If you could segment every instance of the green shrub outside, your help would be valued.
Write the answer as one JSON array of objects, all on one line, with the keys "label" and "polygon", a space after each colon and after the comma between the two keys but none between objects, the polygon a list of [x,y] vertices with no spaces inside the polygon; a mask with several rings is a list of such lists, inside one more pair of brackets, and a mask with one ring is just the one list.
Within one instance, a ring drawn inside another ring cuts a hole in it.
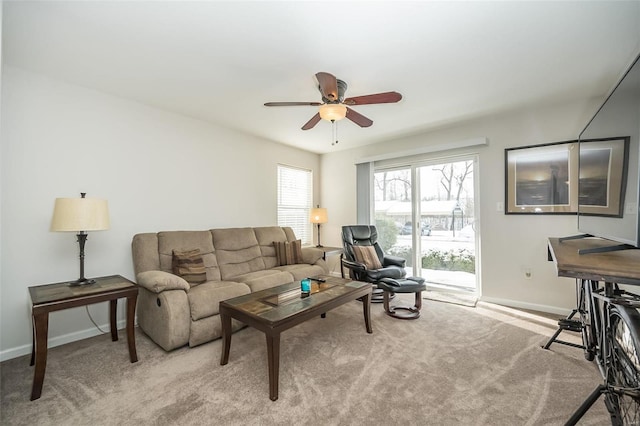
[{"label": "green shrub outside", "polygon": [[382,250],[386,252],[392,248],[396,244],[398,231],[396,224],[392,220],[386,219],[376,219],[376,228],[378,232],[378,243],[382,249]]},{"label": "green shrub outside", "polygon": [[402,258],[406,260],[406,267],[413,267],[412,251],[411,247],[405,246],[400,247],[393,247],[385,253]]},{"label": "green shrub outside", "polygon": [[460,271],[472,273],[475,273],[475,256],[468,249],[459,249],[446,251],[434,249],[430,249],[422,258],[422,269],[428,269],[441,270]]},{"label": "green shrub outside", "polygon": [[[440,270],[459,271],[475,273],[475,257],[468,249],[453,249],[445,251],[436,249],[430,249],[422,257],[422,268],[427,269]],[[400,257],[405,259],[407,268],[412,266],[412,251],[410,247],[394,247],[388,250],[388,254]]]}]

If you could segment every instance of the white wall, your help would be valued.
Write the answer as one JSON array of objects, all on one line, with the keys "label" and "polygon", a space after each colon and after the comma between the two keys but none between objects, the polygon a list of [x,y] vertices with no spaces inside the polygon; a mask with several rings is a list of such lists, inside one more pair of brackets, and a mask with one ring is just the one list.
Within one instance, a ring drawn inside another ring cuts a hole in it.
[{"label": "white wall", "polygon": [[[447,128],[366,147],[324,155],[322,159],[321,200],[330,213],[330,222],[324,226],[323,241],[331,245],[340,245],[340,226],[356,223],[355,176],[355,161],[367,157],[416,149],[422,146],[458,142],[479,137],[488,137],[489,146],[429,154],[436,158],[451,154],[479,153],[479,178],[481,283],[482,299],[512,306],[564,313],[575,307],[574,282],[570,279],[557,277],[553,263],[547,261],[547,238],[577,234],[577,220],[575,216],[529,215],[507,215],[496,209],[496,203],[504,200],[504,148],[522,146],[575,139],[594,113],[602,100],[584,102],[541,109],[516,112],[457,124]],[[534,276],[525,280],[523,267],[530,267]]]},{"label": "white wall", "polygon": [[[135,233],[183,229],[205,229],[220,227],[272,225],[276,223],[276,163],[282,163],[314,170],[314,187],[319,188],[319,155],[242,134],[221,127],[51,79],[6,66],[2,75],[1,217],[0,360],[30,352],[31,336],[29,286],[75,279],[79,275],[78,245],[73,233],[51,233],[49,228],[55,197],[77,197],[81,191],[109,201],[111,230],[89,233],[86,248],[85,272],[87,277],[117,274],[133,279],[130,243]],[[50,346],[97,333],[82,307],[51,314],[49,328]],[[107,304],[88,307],[98,324],[108,324]],[[118,318],[124,320],[124,307],[119,305]]]}]

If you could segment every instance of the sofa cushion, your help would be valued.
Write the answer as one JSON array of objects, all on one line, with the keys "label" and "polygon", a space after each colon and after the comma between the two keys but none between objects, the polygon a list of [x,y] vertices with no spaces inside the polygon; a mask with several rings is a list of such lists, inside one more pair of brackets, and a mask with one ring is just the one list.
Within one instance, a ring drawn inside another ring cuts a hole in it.
[{"label": "sofa cushion", "polygon": [[225,229],[213,229],[211,232],[213,236],[213,243],[215,247],[217,260],[221,275],[221,280],[234,281],[238,281],[235,277],[253,272],[265,270],[266,268],[253,228],[229,228]]},{"label": "sofa cushion", "polygon": [[290,283],[294,281],[293,275],[288,272],[275,269],[270,269],[268,270],[257,271],[241,275],[235,277],[233,281],[239,281],[246,284],[251,288],[251,293],[280,285]]},{"label": "sofa cushion", "polygon": [[210,231],[166,231],[158,233],[158,245],[157,249],[160,257],[160,269],[167,272],[172,272],[173,250],[183,251],[198,248],[202,256],[207,276],[207,280],[213,281],[214,280],[220,281],[221,277]]},{"label": "sofa cushion", "polygon": [[191,319],[194,321],[210,316],[219,314],[219,305],[220,301],[251,293],[250,287],[243,283],[222,281],[209,281],[191,288],[188,294],[188,298],[190,307]]},{"label": "sofa cushion", "polygon": [[366,265],[367,269],[381,269],[382,265],[378,257],[374,246],[360,246],[354,245],[353,248],[356,261],[362,263]]},{"label": "sofa cushion", "polygon": [[303,259],[301,247],[301,240],[297,240],[292,242],[273,242],[275,249],[278,266],[297,264],[302,263]]},{"label": "sofa cushion", "polygon": [[195,248],[195,249],[184,251],[173,250],[172,263],[172,272],[182,278],[189,282],[192,286],[203,283],[207,281],[204,263],[199,249]]},{"label": "sofa cushion", "polygon": [[278,226],[271,226],[267,227],[258,227],[254,228],[255,235],[259,245],[265,264],[266,270],[280,265],[276,256],[276,252],[274,242],[286,242],[296,240],[295,236],[290,240],[287,235],[285,228]]},{"label": "sofa cushion", "polygon": [[274,268],[276,269],[290,273],[293,277],[294,281],[298,281],[304,278],[311,277],[315,277],[326,274],[328,272],[323,267],[319,265],[299,264],[289,265],[281,266]]}]

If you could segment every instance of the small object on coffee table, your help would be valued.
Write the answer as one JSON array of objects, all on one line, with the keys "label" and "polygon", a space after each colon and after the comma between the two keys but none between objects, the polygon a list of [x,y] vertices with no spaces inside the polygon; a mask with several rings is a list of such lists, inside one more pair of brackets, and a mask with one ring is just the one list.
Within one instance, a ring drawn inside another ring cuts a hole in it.
[{"label": "small object on coffee table", "polygon": [[306,278],[301,280],[301,291],[303,295],[309,295],[309,294],[311,290],[311,280],[308,278]]}]

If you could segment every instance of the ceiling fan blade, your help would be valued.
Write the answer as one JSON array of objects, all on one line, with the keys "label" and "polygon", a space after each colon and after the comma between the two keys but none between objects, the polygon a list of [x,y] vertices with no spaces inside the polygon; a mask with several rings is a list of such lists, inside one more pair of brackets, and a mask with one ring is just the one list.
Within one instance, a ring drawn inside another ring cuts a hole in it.
[{"label": "ceiling fan blade", "polygon": [[381,93],[361,96],[348,98],[343,101],[344,104],[349,105],[381,104],[382,103],[394,103],[399,101],[402,99],[402,95],[397,92],[385,92]]},{"label": "ceiling fan blade", "polygon": [[338,92],[337,81],[336,77],[329,73],[324,72],[320,72],[316,74],[316,75],[320,88],[322,94],[327,100],[334,101],[338,100]]},{"label": "ceiling fan blade", "polygon": [[319,102],[268,102],[263,105],[266,106],[318,106],[322,104]]},{"label": "ceiling fan blade", "polygon": [[373,123],[373,121],[366,117],[360,114],[348,107],[347,108],[346,118],[347,118],[361,127],[370,127]]},{"label": "ceiling fan blade", "polygon": [[314,127],[321,119],[320,115],[321,114],[317,113],[302,127],[302,130],[308,130]]}]

